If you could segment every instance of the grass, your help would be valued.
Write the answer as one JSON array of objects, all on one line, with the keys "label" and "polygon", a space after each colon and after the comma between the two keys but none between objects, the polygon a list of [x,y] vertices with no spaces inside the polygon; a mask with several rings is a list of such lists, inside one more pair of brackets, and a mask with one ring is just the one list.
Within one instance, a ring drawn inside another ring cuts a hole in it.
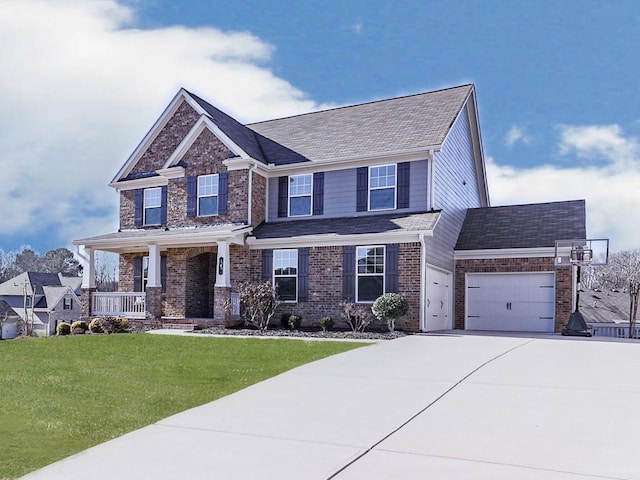
[{"label": "grass", "polygon": [[89,447],[152,423],[170,415],[224,396],[302,364],[361,346],[362,344],[339,342],[310,342],[297,340],[271,339],[207,338],[130,334],[126,335],[91,335],[8,341],[0,342],[0,479],[15,478]]}]

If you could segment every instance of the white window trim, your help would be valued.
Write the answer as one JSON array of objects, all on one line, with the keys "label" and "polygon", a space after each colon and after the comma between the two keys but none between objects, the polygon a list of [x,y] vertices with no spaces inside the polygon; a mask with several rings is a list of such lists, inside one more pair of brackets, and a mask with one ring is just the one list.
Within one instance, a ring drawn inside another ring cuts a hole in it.
[{"label": "white window trim", "polygon": [[[382,165],[374,165],[369,167],[368,172],[368,188],[367,197],[368,211],[380,211],[393,210],[397,209],[397,182],[398,178],[397,173],[397,164],[386,164]],[[372,209],[371,206],[371,194],[372,190],[380,190],[393,188],[389,186],[381,187],[371,187],[371,176],[372,168],[389,167],[391,166],[394,167],[394,182],[393,189],[394,193],[393,198],[393,207]]]},{"label": "white window trim", "polygon": [[[305,217],[313,215],[313,174],[298,174],[288,176],[287,196],[287,217]],[[301,194],[291,195],[291,179],[297,177],[306,177],[308,176],[311,180],[311,189],[309,194]],[[290,210],[291,202],[291,198],[296,198],[305,197],[309,195],[310,201],[310,208],[308,214],[296,215],[292,215]]]},{"label": "white window trim", "polygon": [[[63,310],[72,310],[73,308],[73,300],[70,296],[66,296],[64,297],[63,298]],[[69,304],[68,309],[67,306],[67,301]]]},{"label": "white window trim", "polygon": [[[158,208],[162,209],[162,187],[154,187],[150,188],[143,189],[143,226],[147,226],[160,225],[163,223],[162,222],[156,223],[147,223],[147,208]],[[160,202],[158,206],[147,206],[146,191],[156,190],[160,191]]]},{"label": "white window trim", "polygon": [[[215,216],[219,215],[219,204],[216,213],[214,214],[200,215],[200,199],[210,197],[217,197],[219,202],[219,193],[220,189],[219,178],[219,174],[208,174],[204,175],[199,175],[196,180],[196,201],[197,217],[208,217]],[[200,195],[200,179],[206,177],[217,177],[218,189],[218,194],[212,194]]]},{"label": "white window trim", "polygon": [[[359,298],[359,287],[358,289],[359,281],[358,283],[359,277],[363,277],[382,276],[382,283],[383,287],[382,294],[386,292],[386,245],[368,245],[366,246],[356,246],[355,259],[355,303],[369,304],[373,304],[375,300],[360,301]],[[383,268],[382,274],[375,273],[377,274],[366,273],[360,274],[358,271],[358,249],[371,249],[373,248],[382,248]]]},{"label": "white window trim", "polygon": [[[283,300],[282,303],[298,303],[298,291],[299,287],[298,270],[298,249],[279,249],[273,251],[272,262],[272,284],[275,289],[276,283],[276,278],[295,278],[296,282],[295,300]],[[276,253],[281,252],[292,252],[292,251],[296,253],[296,266],[295,264],[296,271],[296,275],[276,275]]]}]

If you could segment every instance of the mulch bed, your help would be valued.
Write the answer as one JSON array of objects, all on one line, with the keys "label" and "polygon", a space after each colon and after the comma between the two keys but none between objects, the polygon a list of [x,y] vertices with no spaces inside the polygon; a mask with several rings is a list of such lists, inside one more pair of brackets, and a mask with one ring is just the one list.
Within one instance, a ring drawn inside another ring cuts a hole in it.
[{"label": "mulch bed", "polygon": [[338,339],[377,340],[389,340],[401,337],[406,336],[406,332],[397,331],[391,332],[375,331],[355,332],[343,330],[331,330],[326,332],[316,329],[310,329],[288,330],[276,328],[271,329],[261,332],[255,329],[247,328],[232,328],[213,327],[193,331],[196,333],[234,336],[233,335],[257,336],[280,337],[311,338]]}]

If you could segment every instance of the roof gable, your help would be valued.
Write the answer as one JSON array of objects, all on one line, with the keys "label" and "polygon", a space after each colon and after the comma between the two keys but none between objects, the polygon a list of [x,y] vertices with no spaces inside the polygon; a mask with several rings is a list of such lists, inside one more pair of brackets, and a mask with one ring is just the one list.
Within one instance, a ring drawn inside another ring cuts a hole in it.
[{"label": "roof gable", "polygon": [[456,251],[467,250],[555,247],[555,240],[586,238],[586,217],[584,200],[478,208],[468,209],[455,249]]}]

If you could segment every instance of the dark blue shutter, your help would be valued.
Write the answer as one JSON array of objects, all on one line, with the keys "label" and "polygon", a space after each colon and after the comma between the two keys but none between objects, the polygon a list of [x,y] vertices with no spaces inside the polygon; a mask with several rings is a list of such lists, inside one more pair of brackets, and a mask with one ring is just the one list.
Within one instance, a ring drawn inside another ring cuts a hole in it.
[{"label": "dark blue shutter", "polygon": [[409,208],[410,198],[410,162],[404,162],[397,165],[397,208]]},{"label": "dark blue shutter", "polygon": [[273,277],[273,251],[270,249],[262,250],[262,282],[267,281],[271,282]]},{"label": "dark blue shutter", "polygon": [[134,193],[134,223],[136,227],[142,226],[143,220],[143,189],[136,189]]},{"label": "dark blue shutter", "polygon": [[316,172],[313,176],[313,215],[323,215],[324,183],[324,172]]},{"label": "dark blue shutter", "polygon": [[161,276],[162,294],[166,294],[167,284],[166,286],[167,278],[167,257],[165,256],[161,256],[161,263],[160,267],[161,269],[161,273],[160,271]]},{"label": "dark blue shutter", "polygon": [[187,217],[195,217],[197,210],[196,206],[197,194],[197,176],[188,176],[187,179]]},{"label": "dark blue shutter", "polygon": [[358,212],[363,211],[367,211],[368,207],[368,167],[360,167],[357,169],[356,204],[357,202],[356,209]]},{"label": "dark blue shutter", "polygon": [[161,187],[161,224],[166,226],[167,222],[167,191],[168,187],[166,185]]},{"label": "dark blue shutter", "polygon": [[139,257],[134,257],[134,273],[133,278],[134,286],[134,291],[138,292],[142,292],[142,275],[143,257],[137,256]]},{"label": "dark blue shutter", "polygon": [[299,248],[298,251],[298,302],[308,302],[308,285],[309,263],[309,248]]},{"label": "dark blue shutter", "polygon": [[386,244],[385,261],[385,293],[390,292],[398,293],[398,254],[399,248],[398,244]]},{"label": "dark blue shutter", "polygon": [[227,214],[228,192],[228,173],[224,172],[219,174],[219,181],[218,204],[218,214],[222,215]]},{"label": "dark blue shutter", "polygon": [[355,301],[355,250],[355,246],[343,246],[343,296],[344,300],[351,301]]},{"label": "dark blue shutter", "polygon": [[288,213],[288,176],[279,177],[278,190],[278,217],[287,217]]}]

